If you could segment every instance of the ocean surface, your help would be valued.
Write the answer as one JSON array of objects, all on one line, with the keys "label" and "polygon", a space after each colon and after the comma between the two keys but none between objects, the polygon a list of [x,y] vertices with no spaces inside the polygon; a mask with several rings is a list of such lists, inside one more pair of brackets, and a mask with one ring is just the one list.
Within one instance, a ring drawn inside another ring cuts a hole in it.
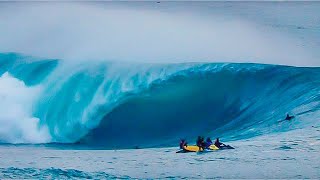
[{"label": "ocean surface", "polygon": [[[316,126],[282,133],[276,133],[272,135],[261,136],[254,138],[227,142],[236,149],[230,150],[225,150],[203,153],[191,153],[179,154],[175,153],[178,148],[156,148],[121,150],[84,150],[55,148],[42,146],[16,145],[0,145],[1,159],[0,178],[5,179],[10,178],[21,179],[25,178],[30,179],[77,179],[81,178],[92,179],[207,179],[205,178],[229,179],[318,179],[320,175],[319,161],[320,135],[320,127]],[[292,126],[292,121],[287,123]]]},{"label": "ocean surface", "polygon": [[[180,2],[165,4],[163,1],[160,10],[166,13],[191,9],[196,13],[220,13],[229,18],[236,16],[264,27],[299,39],[299,47],[307,49],[312,60],[301,59],[303,66],[294,66],[300,63],[282,63],[276,64],[244,62],[212,62],[200,61],[163,63],[106,60],[72,60],[39,56],[18,51],[3,50],[3,46],[0,42],[0,179],[81,179],[192,179],[221,178],[246,179],[250,178],[313,179],[320,179],[320,74],[319,59],[320,37],[320,2],[310,2],[263,3],[255,2],[221,2],[191,3],[183,6]],[[176,154],[181,137],[193,145],[198,135],[214,138],[218,137],[236,149],[209,152]],[[154,9],[149,3],[130,4],[131,7]],[[287,113],[296,117],[289,121],[284,120]],[[0,3],[0,8],[5,9],[8,3]],[[97,7],[104,3],[97,3]]]}]

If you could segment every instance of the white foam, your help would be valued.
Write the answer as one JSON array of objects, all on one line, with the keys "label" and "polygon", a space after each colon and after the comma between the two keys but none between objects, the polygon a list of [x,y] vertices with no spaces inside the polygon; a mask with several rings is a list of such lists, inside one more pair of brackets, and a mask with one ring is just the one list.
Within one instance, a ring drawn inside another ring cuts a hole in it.
[{"label": "white foam", "polygon": [[41,90],[40,86],[32,87],[27,87],[24,82],[12,77],[9,73],[5,72],[0,78],[0,125],[0,142],[13,143],[44,143],[50,141],[50,136],[47,127],[43,126],[39,127],[39,119],[32,116],[32,107],[34,102]]}]

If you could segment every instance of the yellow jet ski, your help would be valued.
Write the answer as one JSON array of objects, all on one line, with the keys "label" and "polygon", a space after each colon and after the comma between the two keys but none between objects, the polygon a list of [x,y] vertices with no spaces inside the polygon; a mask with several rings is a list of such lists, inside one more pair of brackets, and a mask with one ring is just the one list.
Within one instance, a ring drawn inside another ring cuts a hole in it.
[{"label": "yellow jet ski", "polygon": [[219,150],[219,148],[214,145],[210,145],[207,149],[203,150],[205,149],[199,147],[195,145],[190,145],[192,146],[187,145],[189,146],[184,146],[182,150],[175,152],[178,153],[182,153],[193,152],[197,152],[210,151]]}]

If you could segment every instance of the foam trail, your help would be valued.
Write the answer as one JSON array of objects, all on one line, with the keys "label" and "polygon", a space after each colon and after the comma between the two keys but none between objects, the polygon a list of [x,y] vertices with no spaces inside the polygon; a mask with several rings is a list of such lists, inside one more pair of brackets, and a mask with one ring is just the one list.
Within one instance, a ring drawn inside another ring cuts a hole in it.
[{"label": "foam trail", "polygon": [[21,81],[13,77],[6,72],[0,78],[0,125],[0,142],[5,143],[44,143],[50,141],[50,136],[46,127],[45,126],[41,127],[38,126],[39,120],[38,118],[32,116],[32,109],[33,103],[41,89],[39,86],[33,87],[28,87]]}]

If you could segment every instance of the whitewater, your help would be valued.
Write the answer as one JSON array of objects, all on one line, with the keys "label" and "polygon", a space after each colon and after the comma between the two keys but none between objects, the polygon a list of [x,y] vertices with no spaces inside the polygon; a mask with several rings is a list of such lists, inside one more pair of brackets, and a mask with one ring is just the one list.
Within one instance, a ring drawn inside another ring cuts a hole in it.
[{"label": "whitewater", "polygon": [[[0,3],[0,157],[0,178],[60,178],[64,179],[93,178],[123,179],[140,178],[196,179],[213,178],[319,178],[320,116],[320,70],[319,65],[320,27],[316,21],[320,16],[320,3],[313,2],[189,2],[90,3],[5,3]],[[236,149],[199,154],[195,153],[177,154],[179,139],[185,139],[192,145],[198,135],[215,138],[219,137]],[[290,121],[283,121],[287,113],[296,117]],[[70,26],[71,21],[80,22]]]}]

